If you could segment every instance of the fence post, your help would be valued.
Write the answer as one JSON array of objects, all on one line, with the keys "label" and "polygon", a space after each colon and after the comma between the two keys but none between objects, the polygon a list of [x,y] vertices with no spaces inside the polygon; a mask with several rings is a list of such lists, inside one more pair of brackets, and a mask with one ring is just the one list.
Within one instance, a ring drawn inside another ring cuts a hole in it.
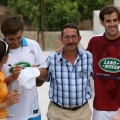
[{"label": "fence post", "polygon": [[43,35],[44,29],[44,0],[40,0],[40,9],[39,7],[40,13],[40,18],[39,18],[41,22],[40,23],[39,29],[38,32],[38,41],[39,39],[39,33],[41,33],[42,42],[43,50],[45,50],[44,39],[44,33]]}]

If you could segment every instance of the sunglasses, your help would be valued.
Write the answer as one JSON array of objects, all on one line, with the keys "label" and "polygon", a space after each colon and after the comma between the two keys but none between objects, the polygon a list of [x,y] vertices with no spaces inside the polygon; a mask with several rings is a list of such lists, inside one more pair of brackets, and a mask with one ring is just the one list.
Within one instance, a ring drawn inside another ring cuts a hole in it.
[{"label": "sunglasses", "polygon": [[4,56],[8,53],[9,47],[8,49],[8,45],[4,40],[0,40],[1,41],[5,44],[6,50]]}]

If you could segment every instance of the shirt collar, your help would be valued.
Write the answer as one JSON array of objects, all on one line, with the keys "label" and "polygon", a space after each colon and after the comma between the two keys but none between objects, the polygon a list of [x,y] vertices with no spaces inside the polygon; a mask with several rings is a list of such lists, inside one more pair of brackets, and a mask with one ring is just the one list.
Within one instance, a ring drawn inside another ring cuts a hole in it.
[{"label": "shirt collar", "polygon": [[28,46],[28,44],[25,38],[23,36],[21,41],[22,47],[24,46]]},{"label": "shirt collar", "polygon": [[[86,53],[85,52],[85,50],[78,48],[78,57],[80,58],[82,54]],[[62,54],[63,54],[63,50],[61,53],[57,53],[58,59],[58,60],[63,59]]]}]

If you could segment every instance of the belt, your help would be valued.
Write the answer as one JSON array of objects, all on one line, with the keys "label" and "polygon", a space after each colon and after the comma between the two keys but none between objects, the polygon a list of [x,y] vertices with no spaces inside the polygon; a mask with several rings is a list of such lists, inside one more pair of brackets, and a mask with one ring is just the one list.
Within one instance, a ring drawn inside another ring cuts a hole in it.
[{"label": "belt", "polygon": [[87,103],[89,102],[85,102],[83,105],[75,107],[69,108],[64,107],[59,105],[56,103],[52,101],[52,103],[58,107],[63,109],[70,110],[74,111],[79,109],[85,105]]}]

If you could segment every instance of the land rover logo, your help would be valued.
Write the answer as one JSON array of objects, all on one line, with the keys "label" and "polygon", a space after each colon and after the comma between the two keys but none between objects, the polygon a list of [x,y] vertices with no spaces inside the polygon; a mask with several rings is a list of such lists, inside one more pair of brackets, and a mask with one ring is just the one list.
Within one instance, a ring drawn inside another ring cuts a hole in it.
[{"label": "land rover logo", "polygon": [[99,65],[102,70],[107,72],[114,73],[120,72],[120,60],[119,59],[111,58],[103,58],[105,59],[101,59],[99,62]]}]

